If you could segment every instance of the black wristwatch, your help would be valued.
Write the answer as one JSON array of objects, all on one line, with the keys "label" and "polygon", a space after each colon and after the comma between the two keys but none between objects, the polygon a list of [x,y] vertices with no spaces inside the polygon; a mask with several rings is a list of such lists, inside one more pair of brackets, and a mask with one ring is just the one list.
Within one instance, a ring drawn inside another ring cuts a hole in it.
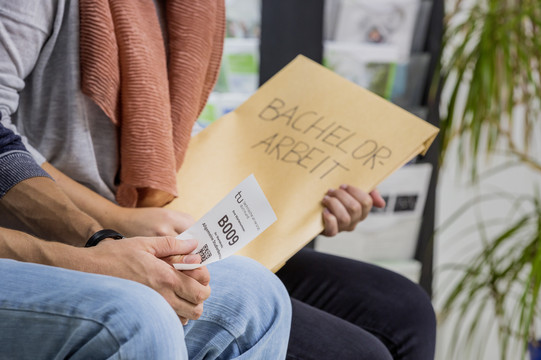
[{"label": "black wristwatch", "polygon": [[125,238],[124,236],[117,232],[113,230],[109,229],[104,229],[99,231],[98,231],[91,236],[87,242],[86,241],[85,247],[90,247],[95,246],[101,241],[107,238],[111,238],[116,240]]}]

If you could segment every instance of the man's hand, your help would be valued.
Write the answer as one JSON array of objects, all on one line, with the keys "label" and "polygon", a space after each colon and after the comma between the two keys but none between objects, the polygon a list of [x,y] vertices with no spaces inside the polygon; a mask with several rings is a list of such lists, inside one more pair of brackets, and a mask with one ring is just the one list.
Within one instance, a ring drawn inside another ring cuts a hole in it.
[{"label": "man's hand", "polygon": [[[187,271],[179,271],[161,258],[170,258],[174,256],[176,261],[187,263],[201,263],[200,255],[187,255],[197,247],[197,240],[179,240],[173,237],[151,238],[136,237],[128,239],[103,241],[95,247],[87,249],[87,256],[95,259],[95,263],[80,270],[114,276],[136,281],[152,288],[162,295],[175,311],[184,324],[190,319],[198,319],[203,311],[203,303],[210,295],[210,275],[206,267],[201,267],[195,270]],[[186,255],[181,258],[177,255]]]},{"label": "man's hand", "polygon": [[342,231],[352,231],[360,221],[364,220],[368,215],[373,205],[379,208],[385,207],[385,202],[377,190],[367,193],[353,186],[347,185],[341,185],[339,189],[330,189],[324,197],[322,203],[325,207],[323,211],[324,231],[321,233],[326,236],[333,236]]},{"label": "man's hand", "polygon": [[40,240],[26,233],[0,227],[0,258],[6,258],[75,270],[118,277],[139,282],[152,288],[164,297],[176,312],[183,323],[190,319],[198,319],[203,312],[203,303],[210,295],[210,275],[206,267],[202,267],[189,271],[178,271],[171,264],[161,259],[172,259],[176,262],[192,264],[201,262],[201,256],[190,254],[197,246],[197,240],[179,240],[173,237],[158,237],[148,238],[140,237],[118,240],[104,240],[94,247],[87,248],[76,247],[58,242]]}]

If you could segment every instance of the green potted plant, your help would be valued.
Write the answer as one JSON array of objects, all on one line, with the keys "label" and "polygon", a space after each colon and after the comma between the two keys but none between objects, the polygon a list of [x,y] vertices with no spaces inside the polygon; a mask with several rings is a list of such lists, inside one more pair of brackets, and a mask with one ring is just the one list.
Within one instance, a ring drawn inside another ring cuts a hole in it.
[{"label": "green potted plant", "polygon": [[[442,105],[441,137],[442,141],[441,160],[445,161],[450,142],[456,142],[459,162],[469,170],[473,183],[479,182],[478,165],[479,157],[496,153],[503,154],[509,158],[509,162],[498,167],[497,171],[512,171],[512,167],[518,164],[525,165],[541,175],[541,158],[530,148],[533,133],[541,121],[541,2],[537,0],[474,0],[467,3],[460,0],[456,0],[455,5],[448,13],[445,19],[446,28],[440,65],[439,85],[449,95],[448,102]],[[459,278],[446,297],[442,309],[442,320],[453,312],[457,325],[456,334],[462,333],[465,337],[482,336],[480,325],[485,310],[490,309],[498,329],[501,358],[506,360],[511,339],[518,339],[524,355],[529,341],[535,348],[537,340],[533,331],[539,310],[541,282],[541,194],[533,188],[530,196],[501,192],[477,197],[457,211],[457,216],[475,203],[490,201],[494,198],[505,198],[509,203],[507,224],[494,235],[488,230],[493,224],[485,220],[476,225],[483,244],[482,248],[468,264],[457,267]],[[451,217],[438,232],[455,223],[456,217]],[[517,133],[517,123],[523,127]],[[497,225],[502,225],[500,218]]]}]

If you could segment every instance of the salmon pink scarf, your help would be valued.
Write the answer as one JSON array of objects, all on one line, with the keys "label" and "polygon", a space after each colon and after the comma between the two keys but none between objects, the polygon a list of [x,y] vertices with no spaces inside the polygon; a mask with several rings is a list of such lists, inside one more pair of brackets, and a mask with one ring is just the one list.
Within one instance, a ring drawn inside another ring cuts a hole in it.
[{"label": "salmon pink scarf", "polygon": [[116,196],[119,204],[123,206],[161,206],[177,195],[176,184],[176,172],[180,168],[190,139],[192,126],[203,108],[217,78],[221,60],[225,27],[225,15],[224,0],[165,0],[167,52],[153,0],[80,0],[80,50],[81,86],[83,93],[92,99],[119,128],[120,158],[119,184]]}]

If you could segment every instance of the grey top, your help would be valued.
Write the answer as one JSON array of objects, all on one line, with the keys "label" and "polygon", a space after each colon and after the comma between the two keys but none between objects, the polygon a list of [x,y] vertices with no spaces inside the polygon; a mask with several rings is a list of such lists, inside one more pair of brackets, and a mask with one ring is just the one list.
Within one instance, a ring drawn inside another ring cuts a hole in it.
[{"label": "grey top", "polygon": [[80,86],[79,57],[79,12],[77,0],[0,0],[0,103],[1,121],[4,126],[22,135],[24,144],[39,164],[46,160],[65,174],[109,199],[114,200],[115,182],[118,166],[117,128],[93,101],[81,93]]}]

